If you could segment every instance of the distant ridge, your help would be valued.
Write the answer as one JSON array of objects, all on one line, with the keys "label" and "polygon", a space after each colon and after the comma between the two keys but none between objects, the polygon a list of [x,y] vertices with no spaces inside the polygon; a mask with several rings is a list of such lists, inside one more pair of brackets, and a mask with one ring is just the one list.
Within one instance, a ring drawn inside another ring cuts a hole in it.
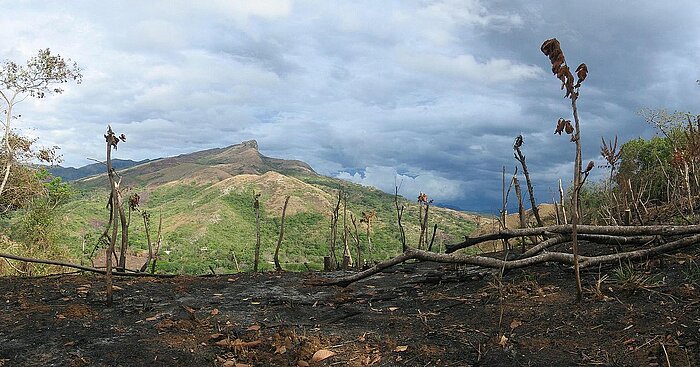
[{"label": "distant ridge", "polygon": [[[251,140],[222,148],[216,148],[138,163],[122,170],[125,184],[130,185],[159,185],[174,181],[190,181],[215,183],[231,177],[243,174],[252,174],[259,175],[272,171],[287,175],[316,175],[315,171],[307,164],[298,160],[289,160],[267,157],[260,153],[257,141]],[[86,177],[80,181],[79,185],[89,187],[103,184],[104,175],[99,176]]]},{"label": "distant ridge", "polygon": [[[104,164],[100,163],[95,163],[87,165],[78,168],[57,166],[48,167],[48,171],[55,177],[60,177],[66,181],[71,181],[80,179],[100,174],[105,173],[106,169]],[[149,162],[151,160],[147,159],[140,161],[114,159],[113,164],[116,169],[123,169]]]}]

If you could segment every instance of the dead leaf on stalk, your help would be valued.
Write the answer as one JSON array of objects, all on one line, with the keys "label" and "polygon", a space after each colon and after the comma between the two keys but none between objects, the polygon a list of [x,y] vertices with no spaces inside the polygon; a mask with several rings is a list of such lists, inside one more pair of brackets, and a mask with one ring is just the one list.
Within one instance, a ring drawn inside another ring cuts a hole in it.
[{"label": "dead leaf on stalk", "polygon": [[323,349],[321,349],[314,353],[314,354],[311,359],[312,362],[320,362],[337,354],[329,350]]},{"label": "dead leaf on stalk", "polygon": [[510,327],[512,331],[513,330],[522,325],[523,323],[522,321],[515,319],[510,323]]},{"label": "dead leaf on stalk", "polygon": [[576,71],[578,79],[576,86],[577,88],[580,87],[581,83],[586,79],[588,71],[587,66],[584,62],[577,67]]},{"label": "dead leaf on stalk", "polygon": [[564,118],[559,118],[558,122],[557,120],[557,125],[555,130],[555,134],[561,135],[564,130],[566,124],[566,120],[562,119]]},{"label": "dead leaf on stalk", "polygon": [[594,161],[589,161],[589,162],[584,172],[582,173],[587,173],[591,171],[594,167]]},{"label": "dead leaf on stalk", "polygon": [[567,134],[571,134],[574,132],[574,128],[572,125],[570,120],[565,120],[565,131]]}]

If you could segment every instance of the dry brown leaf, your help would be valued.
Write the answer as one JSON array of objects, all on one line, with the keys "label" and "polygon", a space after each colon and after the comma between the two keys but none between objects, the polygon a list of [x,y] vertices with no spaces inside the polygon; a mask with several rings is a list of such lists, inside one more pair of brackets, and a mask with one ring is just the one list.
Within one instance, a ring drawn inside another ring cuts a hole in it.
[{"label": "dry brown leaf", "polygon": [[276,346],[275,354],[282,354],[286,353],[287,350],[285,346],[278,346],[277,348]]},{"label": "dry brown leaf", "polygon": [[570,120],[566,120],[565,123],[565,131],[567,134],[571,134],[574,132],[574,128],[572,125]]},{"label": "dry brown leaf", "polygon": [[314,353],[314,354],[311,359],[311,362],[320,362],[337,354],[329,350],[323,349],[321,349]]},{"label": "dry brown leaf", "polygon": [[576,71],[578,79],[577,83],[577,87],[579,87],[584,80],[586,79],[588,71],[587,66],[584,62],[577,67]]},{"label": "dry brown leaf", "polygon": [[407,350],[408,348],[407,344],[402,346],[397,346],[394,350],[394,352],[403,352]]},{"label": "dry brown leaf", "polygon": [[247,364],[240,363],[236,363],[235,366],[236,367],[251,367],[251,365]]},{"label": "dry brown leaf", "polygon": [[148,321],[154,321],[158,319],[159,318],[157,314],[156,316],[149,317],[144,320]]},{"label": "dry brown leaf", "polygon": [[299,360],[297,363],[297,366],[300,367],[309,367],[309,363],[303,360]]},{"label": "dry brown leaf", "polygon": [[252,325],[246,329],[249,331],[256,331],[260,330],[260,326],[258,325]]},{"label": "dry brown leaf", "polygon": [[555,130],[555,134],[561,135],[564,130],[566,124],[566,120],[562,119],[564,118],[559,118],[558,122],[557,120],[557,125]]},{"label": "dry brown leaf", "polygon": [[522,321],[515,319],[510,323],[510,327],[512,331],[513,330],[522,325],[523,323]]},{"label": "dry brown leaf", "polygon": [[211,310],[210,314],[213,316],[215,316],[219,314],[219,310],[216,308],[215,308]]},{"label": "dry brown leaf", "polygon": [[504,335],[501,335],[500,339],[498,343],[498,344],[504,348],[505,348],[508,342],[508,338]]},{"label": "dry brown leaf", "polygon": [[226,360],[222,365],[222,367],[235,367],[236,365],[235,361],[231,360]]},{"label": "dry brown leaf", "polygon": [[224,336],[223,334],[219,333],[214,333],[209,336],[209,339],[219,339]]}]

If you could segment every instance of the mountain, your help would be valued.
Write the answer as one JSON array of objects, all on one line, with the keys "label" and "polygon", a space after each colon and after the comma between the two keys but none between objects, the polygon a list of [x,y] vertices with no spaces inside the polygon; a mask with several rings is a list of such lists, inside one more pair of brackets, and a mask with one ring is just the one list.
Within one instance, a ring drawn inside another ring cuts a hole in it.
[{"label": "mountain", "polygon": [[[296,160],[288,160],[266,157],[259,152],[258,144],[254,139],[242,143],[223,148],[217,148],[150,161],[121,170],[124,185],[140,185],[155,186],[166,183],[176,181],[206,183],[213,183],[242,174],[261,174],[272,171],[288,175],[297,175],[301,174],[316,175],[315,171],[306,163]],[[85,178],[78,184],[83,187],[93,187],[101,185],[107,185],[105,175]]]},{"label": "mountain", "polygon": [[[383,260],[401,252],[394,195],[346,181],[317,174],[308,164],[300,161],[266,157],[259,152],[257,141],[248,141],[240,144],[154,160],[119,170],[125,197],[136,194],[140,197],[139,210],[150,213],[151,235],[154,239],[159,218],[162,214],[163,252],[158,264],[162,272],[183,273],[227,272],[251,269],[256,233],[256,217],[253,205],[255,195],[260,194],[261,234],[263,269],[269,269],[278,236],[282,210],[286,196],[290,197],[286,213],[284,237],[280,258],[285,269],[298,270],[321,267],[330,242],[330,216],[338,201],[339,189],[344,193],[343,202],[347,202],[347,211],[341,206],[338,228],[339,257],[343,250],[342,239],[347,228],[348,243],[355,259],[356,247],[355,237],[359,238],[364,259],[369,255],[366,225],[360,221],[363,212],[376,211],[376,216],[371,226],[372,260]],[[82,179],[74,182],[80,193],[63,207],[61,240],[78,258],[90,252],[108,220],[108,211],[104,208],[109,196],[107,178],[103,174]],[[439,249],[446,242],[456,241],[475,229],[477,215],[436,207],[430,207],[430,229],[438,223],[434,248]],[[408,243],[415,246],[418,241],[419,206],[415,201],[399,198],[399,205],[405,207],[402,221]],[[130,244],[134,261],[143,261],[146,243],[143,221],[138,212],[133,212],[130,228]],[[75,245],[86,242],[87,237],[86,251]]]},{"label": "mountain", "polygon": [[[106,169],[104,164],[100,163],[95,163],[86,165],[79,168],[56,166],[47,167],[49,172],[56,177],[60,177],[65,181],[72,181],[104,173]],[[113,159],[113,166],[117,169],[123,169],[149,162],[148,159],[140,161]]]}]

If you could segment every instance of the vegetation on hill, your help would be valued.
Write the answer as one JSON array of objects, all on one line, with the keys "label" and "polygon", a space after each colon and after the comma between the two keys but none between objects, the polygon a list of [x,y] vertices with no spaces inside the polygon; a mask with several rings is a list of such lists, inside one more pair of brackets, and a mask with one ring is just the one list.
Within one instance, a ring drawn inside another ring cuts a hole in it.
[{"label": "vegetation on hill", "polygon": [[697,223],[699,217],[697,211],[698,202],[697,197],[700,191],[700,115],[678,112],[670,113],[663,109],[642,111],[642,115],[648,123],[655,127],[658,134],[649,139],[639,138],[628,140],[618,148],[613,144],[604,141],[600,152],[606,160],[610,174],[606,179],[584,189],[582,195],[584,214],[588,223],[609,224],[622,224],[628,222],[635,224],[674,222],[681,224]]},{"label": "vegetation on hill", "polygon": [[[163,243],[158,266],[159,272],[199,274],[209,272],[211,267],[216,273],[252,270],[255,230],[254,193],[261,193],[262,270],[272,269],[272,255],[277,237],[284,195],[291,195],[285,226],[285,235],[280,256],[283,268],[290,270],[320,269],[327,254],[330,238],[330,214],[339,189],[348,195],[348,215],[346,223],[354,233],[349,215],[360,218],[363,211],[376,210],[377,217],[372,226],[373,260],[382,260],[401,252],[394,209],[394,196],[378,190],[339,180],[320,176],[303,176],[296,178],[270,171],[261,175],[246,174],[234,176],[216,183],[182,182],[176,181],[156,186],[144,186],[130,189],[141,197],[141,208],[151,213],[151,218],[163,217]],[[75,258],[85,257],[92,252],[96,237],[102,231],[107,220],[105,205],[108,197],[107,189],[83,190],[63,207],[63,234],[59,240],[62,246],[71,249],[71,255]],[[472,218],[467,214],[435,207],[431,212],[430,223],[437,223],[436,249],[445,241],[453,241],[476,228]],[[418,218],[418,205],[401,198],[401,203],[407,207],[404,221],[409,241],[417,239],[419,231]],[[134,254],[144,254],[147,248],[144,227],[137,219],[132,219],[129,241]],[[358,222],[358,232],[364,259],[368,256],[366,228]],[[355,258],[353,242],[349,237],[350,247]],[[86,248],[79,247],[85,241]]]}]

